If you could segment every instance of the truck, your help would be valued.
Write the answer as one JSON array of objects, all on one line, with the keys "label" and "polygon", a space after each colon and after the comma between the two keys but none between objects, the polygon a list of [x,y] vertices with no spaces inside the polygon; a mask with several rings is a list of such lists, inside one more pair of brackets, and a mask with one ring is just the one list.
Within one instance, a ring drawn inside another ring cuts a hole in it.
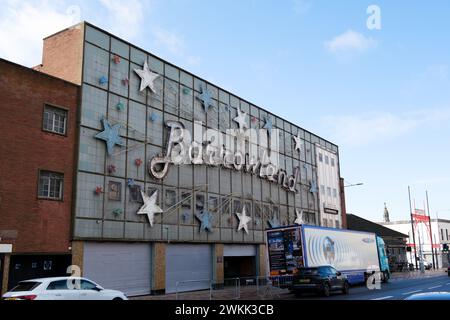
[{"label": "truck", "polygon": [[389,266],[383,239],[373,233],[308,225],[297,225],[270,229],[266,230],[267,252],[267,260],[271,279],[278,278],[279,283],[289,283],[300,267],[316,267],[326,265],[330,265],[346,276],[350,284],[364,283],[371,275],[378,274],[382,282],[387,282],[390,276]]}]

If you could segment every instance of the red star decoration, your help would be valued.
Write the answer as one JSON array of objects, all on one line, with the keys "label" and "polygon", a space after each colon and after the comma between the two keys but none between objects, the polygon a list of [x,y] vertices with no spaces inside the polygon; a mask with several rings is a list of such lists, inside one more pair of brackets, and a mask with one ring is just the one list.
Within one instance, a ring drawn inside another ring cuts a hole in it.
[{"label": "red star decoration", "polygon": [[138,166],[139,167],[142,163],[143,161],[139,158],[134,160],[136,161],[135,162],[136,166]]},{"label": "red star decoration", "polygon": [[98,195],[102,193],[103,193],[103,188],[99,186],[97,186],[95,190],[95,193]]},{"label": "red star decoration", "polygon": [[113,60],[115,64],[119,64],[120,62],[121,61],[119,56],[115,55],[114,54]]}]

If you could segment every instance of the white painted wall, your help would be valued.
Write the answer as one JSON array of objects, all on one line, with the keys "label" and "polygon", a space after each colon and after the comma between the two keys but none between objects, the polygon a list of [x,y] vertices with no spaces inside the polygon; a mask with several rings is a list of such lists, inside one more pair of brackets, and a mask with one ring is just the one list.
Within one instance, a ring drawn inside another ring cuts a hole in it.
[{"label": "white painted wall", "polygon": [[[318,169],[318,184],[320,204],[320,210],[322,219],[321,224],[323,226],[336,227],[341,228],[342,224],[341,217],[340,188],[339,163],[337,154],[316,144],[316,161]],[[338,210],[338,214],[333,214],[325,213],[324,208],[326,207]],[[334,161],[334,165],[332,165],[332,161]]]}]

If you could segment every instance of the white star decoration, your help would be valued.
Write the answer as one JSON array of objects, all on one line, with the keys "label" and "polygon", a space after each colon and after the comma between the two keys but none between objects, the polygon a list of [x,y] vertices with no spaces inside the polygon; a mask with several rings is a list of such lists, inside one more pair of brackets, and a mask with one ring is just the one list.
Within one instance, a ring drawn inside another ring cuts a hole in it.
[{"label": "white star decoration", "polygon": [[233,117],[233,121],[237,122],[239,126],[239,129],[241,132],[248,128],[248,126],[246,122],[246,119],[247,113],[243,111],[239,108],[237,110],[238,116],[234,118]]},{"label": "white star decoration", "polygon": [[242,212],[243,213],[240,213],[236,212],[236,214],[239,219],[239,225],[237,231],[239,231],[243,228],[248,235],[248,221],[249,223],[252,219],[252,218],[246,215],[246,209],[244,205]]},{"label": "white star decoration", "polygon": [[137,213],[138,214],[146,214],[148,218],[150,225],[153,227],[154,214],[159,213],[163,213],[163,210],[156,204],[157,196],[157,190],[149,197],[145,192],[141,190],[142,200],[143,198],[144,203]]},{"label": "white star decoration", "polygon": [[148,66],[148,64],[146,60],[144,63],[143,70],[135,69],[134,70],[139,76],[141,79],[140,90],[141,92],[147,88],[148,87],[153,93],[156,92],[154,85],[155,80],[160,77],[160,75],[156,73],[151,72]]},{"label": "white star decoration", "polygon": [[298,211],[300,210],[296,209],[296,220],[293,222],[296,224],[301,225],[305,223],[303,219],[303,211]]},{"label": "white star decoration", "polygon": [[300,134],[297,135],[299,136],[292,136],[293,140],[294,138],[295,144],[295,150],[301,152],[302,144],[301,137],[300,139]]}]

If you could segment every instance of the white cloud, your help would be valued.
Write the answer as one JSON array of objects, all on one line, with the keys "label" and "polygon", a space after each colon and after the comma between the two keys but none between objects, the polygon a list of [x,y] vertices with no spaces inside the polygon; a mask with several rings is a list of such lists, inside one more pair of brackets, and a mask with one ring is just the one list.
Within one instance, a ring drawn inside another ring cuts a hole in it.
[{"label": "white cloud", "polygon": [[389,140],[409,133],[420,127],[433,126],[450,121],[450,108],[445,109],[421,110],[398,115],[387,112],[381,113],[370,113],[358,115],[334,116],[330,116],[323,118],[323,124],[329,132],[339,143],[344,145],[359,146],[381,141]]},{"label": "white cloud", "polygon": [[365,51],[376,46],[377,42],[373,38],[367,37],[360,33],[353,30],[347,30],[347,31],[335,37],[331,40],[324,43],[325,48],[330,52],[334,54],[351,53],[356,52],[360,53]]},{"label": "white cloud", "polygon": [[3,44],[0,47],[0,57],[31,67],[41,62],[42,42],[43,38],[70,26],[78,22],[79,16],[79,12],[78,7],[74,6],[66,7],[57,5],[57,2],[44,1],[33,3],[28,3],[23,1],[9,0],[2,3],[2,9],[0,12],[0,38]]},{"label": "white cloud", "polygon": [[200,57],[191,55],[187,53],[187,47],[184,41],[177,33],[164,29],[160,27],[155,27],[152,31],[153,36],[155,41],[155,46],[159,47],[162,51],[167,50],[171,54],[184,60],[191,66],[198,65],[201,61]]},{"label": "white cloud", "polygon": [[[140,33],[144,16],[143,14],[144,10],[144,2],[137,0],[100,0],[100,2],[107,11],[106,17],[107,21],[107,27],[111,33],[123,38],[132,39],[136,37]],[[145,8],[148,9],[149,5]]]}]

